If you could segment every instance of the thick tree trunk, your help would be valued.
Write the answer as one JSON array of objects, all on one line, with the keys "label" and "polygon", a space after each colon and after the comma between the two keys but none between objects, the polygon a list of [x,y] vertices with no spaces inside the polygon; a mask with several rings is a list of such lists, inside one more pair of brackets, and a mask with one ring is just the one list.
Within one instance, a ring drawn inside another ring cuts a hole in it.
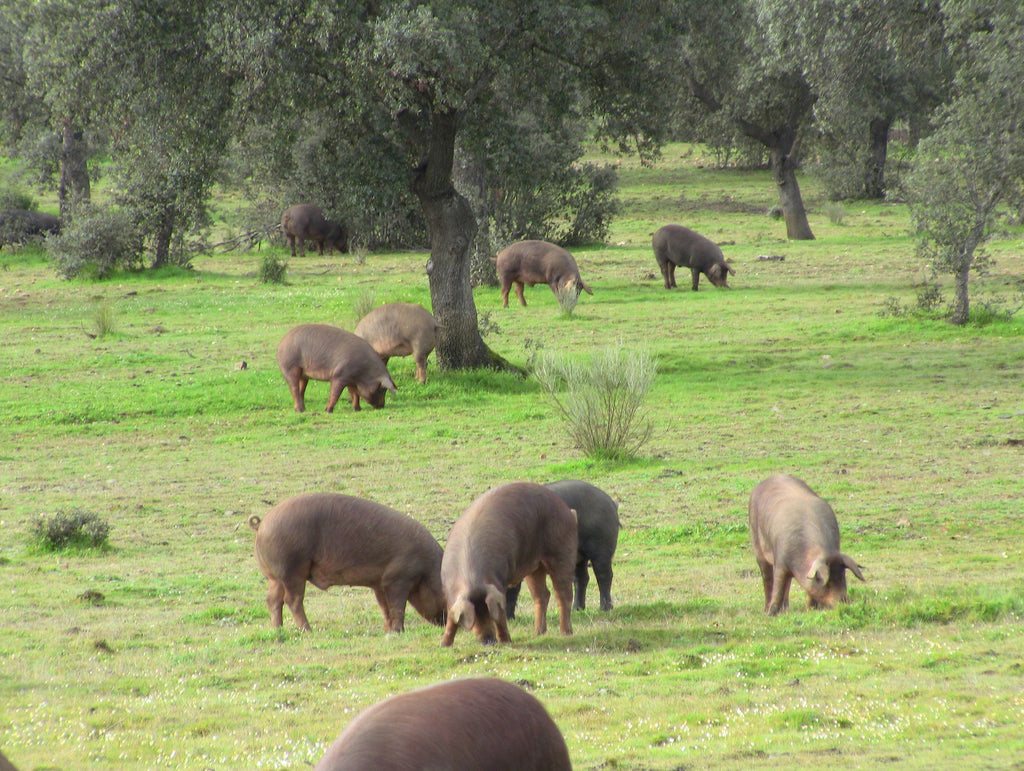
[{"label": "thick tree trunk", "polygon": [[66,221],[74,207],[81,203],[88,203],[92,194],[87,167],[87,145],[82,131],[74,128],[68,119],[62,126],[62,142],[60,162],[60,176],[58,193],[61,218]]},{"label": "thick tree trunk", "polygon": [[769,146],[772,175],[779,192],[779,201],[785,219],[788,238],[796,240],[813,240],[814,236],[810,228],[800,190],[795,173],[796,164],[787,149],[780,145]]},{"label": "thick tree trunk", "polygon": [[156,234],[155,249],[154,248],[155,255],[151,268],[159,268],[168,264],[170,260],[170,245],[173,234],[174,222],[173,212],[169,211],[164,214],[161,222],[159,230]]},{"label": "thick tree trunk", "polygon": [[865,170],[864,193],[868,199],[881,199],[885,197],[886,190],[885,179],[885,170],[887,158],[888,136],[891,125],[891,120],[887,118],[874,118],[870,123],[870,138],[869,151]]},{"label": "thick tree trunk", "polygon": [[954,298],[951,322],[957,325],[965,325],[969,319],[969,290],[968,286],[971,262],[971,258],[965,257],[963,263],[954,273]]},{"label": "thick tree trunk", "polygon": [[470,278],[472,286],[498,286],[498,280],[492,258],[494,254],[491,247],[486,179],[486,173],[482,163],[472,156],[462,151],[457,151],[454,172],[454,180],[457,190],[466,197],[478,227],[470,250]]},{"label": "thick tree trunk", "polygon": [[438,366],[442,369],[497,368],[513,368],[485,345],[479,332],[477,313],[471,287],[470,272],[470,256],[477,225],[468,201],[456,191],[452,181],[454,151],[458,125],[458,114],[451,112],[434,112],[426,158],[415,171],[412,187],[421,204],[431,235],[431,255],[427,265],[433,313],[439,325],[436,353]]}]

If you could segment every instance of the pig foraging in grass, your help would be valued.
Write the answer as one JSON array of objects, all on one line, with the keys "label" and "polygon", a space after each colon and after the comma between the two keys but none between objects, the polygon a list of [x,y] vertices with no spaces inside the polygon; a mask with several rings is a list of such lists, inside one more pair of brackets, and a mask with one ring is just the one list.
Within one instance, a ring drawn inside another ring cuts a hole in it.
[{"label": "pig foraging in grass", "polygon": [[376,408],[383,408],[387,391],[395,393],[397,389],[380,356],[364,339],[344,330],[324,324],[308,324],[295,327],[284,336],[277,348],[277,361],[293,397],[296,411],[303,412],[305,408],[304,395],[309,379],[330,382],[330,390],[326,411],[332,412],[344,388],[348,388],[353,410],[360,411],[360,397]]},{"label": "pig foraging in grass", "polygon": [[571,771],[570,757],[562,734],[541,703],[534,697],[515,685],[495,678],[467,678],[440,683],[393,696],[368,708],[355,717],[327,750],[313,771],[556,771]]},{"label": "pig foraging in grass", "polygon": [[325,219],[321,208],[308,204],[299,204],[290,207],[283,212],[281,222],[282,229],[291,246],[291,255],[296,257],[296,241],[301,255],[305,254],[304,244],[306,240],[313,240],[318,245],[318,254],[323,255],[325,245],[329,252],[333,247],[342,253],[348,252],[348,236],[344,226],[339,223]]},{"label": "pig foraging in grass", "polygon": [[524,286],[531,287],[537,284],[547,284],[557,297],[560,291],[574,291],[577,297],[582,290],[593,296],[591,288],[582,280],[575,260],[567,250],[550,243],[537,240],[527,240],[514,243],[503,250],[494,258],[500,283],[503,307],[507,307],[509,289],[513,286],[522,306],[526,306],[523,290]]},{"label": "pig foraging in grass", "polygon": [[[569,507],[577,512],[578,532],[578,547],[575,570],[573,610],[583,610],[589,578],[588,566],[592,565],[599,590],[601,611],[612,610],[611,585],[613,576],[612,561],[616,548],[620,525],[618,514],[618,504],[600,488],[581,480],[564,480],[545,485],[557,494]],[[509,587],[506,595],[508,619],[513,618],[520,588],[519,584]]]},{"label": "pig foraging in grass", "polygon": [[838,524],[832,508],[800,479],[784,474],[777,474],[763,481],[754,488],[749,501],[749,523],[753,550],[762,575],[767,613],[774,616],[788,608],[790,583],[793,578],[808,594],[810,608],[832,608],[839,602],[849,602],[845,573],[848,569],[863,582],[862,568],[848,556],[840,552],[840,538]]},{"label": "pig foraging in grass", "polygon": [[440,625],[444,623],[445,602],[440,579],[441,547],[424,526],[404,514],[372,501],[340,494],[313,493],[296,495],[277,504],[263,518],[251,517],[248,524],[256,531],[255,552],[259,568],[268,581],[266,603],[270,612],[272,626],[281,627],[283,606],[287,604],[300,630],[311,630],[302,605],[307,581],[322,590],[337,585],[371,587],[384,615],[386,632],[403,632],[407,600],[429,623]]},{"label": "pig foraging in grass", "polygon": [[734,269],[728,265],[719,246],[707,238],[690,229],[678,225],[670,224],[659,229],[654,235],[652,241],[655,256],[663,276],[666,289],[676,288],[675,272],[676,266],[690,268],[692,276],[692,290],[697,291],[701,273],[707,276],[714,286],[729,288],[727,282],[728,274],[736,275]]},{"label": "pig foraging in grass", "polygon": [[362,318],[353,333],[363,338],[374,348],[386,366],[390,357],[412,355],[416,365],[416,379],[422,383],[426,382],[427,357],[435,347],[437,324],[432,314],[419,305],[408,303],[389,303],[376,308]]},{"label": "pig foraging in grass", "polygon": [[453,526],[446,544],[440,570],[448,608],[448,619],[441,646],[451,646],[458,628],[472,629],[482,643],[510,642],[506,613],[506,588],[525,579],[534,600],[534,628],[537,635],[546,633],[546,611],[551,592],[547,589],[545,577],[550,575],[559,610],[560,630],[563,635],[572,635],[571,614],[572,584],[577,551],[577,533],[576,514],[554,493],[540,484],[517,482],[493,488],[476,499]]}]

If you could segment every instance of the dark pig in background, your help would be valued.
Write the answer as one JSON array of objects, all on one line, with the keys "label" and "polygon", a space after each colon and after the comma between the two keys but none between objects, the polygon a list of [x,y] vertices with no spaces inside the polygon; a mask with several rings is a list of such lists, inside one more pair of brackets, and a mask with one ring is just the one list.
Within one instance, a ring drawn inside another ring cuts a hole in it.
[{"label": "dark pig in background", "polygon": [[729,274],[735,275],[734,269],[728,265],[719,246],[707,238],[686,227],[672,224],[663,227],[654,234],[652,241],[655,256],[664,279],[666,289],[676,288],[675,271],[677,266],[691,269],[692,279],[692,290],[697,291],[701,273],[705,274],[714,286],[728,288],[727,280]]},{"label": "dark pig in background", "polygon": [[313,771],[571,771],[570,757],[562,734],[541,703],[534,697],[515,685],[495,678],[469,678],[432,685],[397,695],[376,704],[357,715],[330,747]]},{"label": "dark pig in background", "polygon": [[320,324],[308,324],[295,327],[283,337],[277,348],[277,362],[292,394],[296,412],[305,411],[304,395],[309,379],[330,382],[330,391],[326,411],[332,412],[343,391],[347,386],[354,411],[360,410],[360,397],[376,408],[383,408],[387,391],[395,393],[397,389],[380,356],[365,340],[352,333],[332,326]]},{"label": "dark pig in background", "polygon": [[500,252],[495,259],[497,273],[500,281],[503,307],[508,307],[508,291],[513,286],[522,306],[526,306],[523,290],[524,286],[531,287],[537,284],[547,284],[557,298],[560,291],[572,291],[578,296],[582,290],[593,296],[593,290],[582,280],[576,262],[570,253],[557,245],[537,240],[527,240],[512,244]]},{"label": "dark pig in background", "polygon": [[325,246],[330,250],[335,249],[342,253],[348,252],[348,235],[343,225],[334,221],[327,220],[319,207],[308,204],[297,204],[285,210],[281,220],[282,229],[291,246],[291,255],[296,257],[296,242],[301,255],[305,254],[305,240],[311,240],[317,244],[319,254],[323,255]]},{"label": "dark pig in background", "polygon": [[441,547],[424,526],[408,516],[373,501],[340,494],[314,493],[297,495],[280,502],[262,518],[251,517],[248,524],[256,531],[255,552],[259,567],[268,582],[266,603],[270,612],[272,626],[281,627],[283,606],[287,604],[300,630],[311,630],[303,606],[306,582],[324,590],[337,585],[371,587],[383,613],[387,632],[403,632],[407,600],[431,624],[440,625],[444,622],[445,601],[440,580]]},{"label": "dark pig in background", "polygon": [[839,525],[831,506],[799,479],[789,475],[779,474],[766,479],[754,488],[749,501],[749,525],[753,549],[763,580],[766,613],[774,616],[788,608],[790,583],[794,579],[807,592],[809,608],[831,608],[840,602],[849,602],[845,572],[849,570],[860,579],[865,581],[861,566],[840,551]]}]

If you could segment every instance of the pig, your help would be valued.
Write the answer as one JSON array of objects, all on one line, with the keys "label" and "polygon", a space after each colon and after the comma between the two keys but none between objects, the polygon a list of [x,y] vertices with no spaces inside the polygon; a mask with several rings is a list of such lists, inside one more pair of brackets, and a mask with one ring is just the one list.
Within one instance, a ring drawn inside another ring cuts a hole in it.
[{"label": "pig", "polygon": [[307,239],[316,242],[319,254],[323,255],[325,245],[329,252],[333,247],[342,253],[348,252],[348,235],[343,225],[337,222],[325,219],[321,208],[308,204],[299,204],[290,207],[284,211],[281,221],[281,227],[291,246],[291,255],[296,257],[296,241],[301,255],[305,254],[304,244]]},{"label": "pig", "polygon": [[575,291],[577,298],[582,290],[593,296],[593,291],[581,278],[575,260],[567,250],[550,243],[537,240],[528,240],[515,243],[502,250],[494,259],[501,284],[502,307],[508,307],[508,291],[513,285],[522,306],[526,306],[523,290],[524,286],[532,287],[536,284],[547,284],[557,297],[560,290]]},{"label": "pig", "polygon": [[563,635],[572,635],[571,615],[572,583],[577,551],[577,533],[576,514],[553,492],[542,485],[525,482],[515,482],[493,488],[476,499],[452,527],[444,550],[441,573],[448,609],[447,624],[441,642],[442,647],[451,647],[458,627],[472,629],[481,643],[510,642],[506,613],[506,587],[525,580],[534,599],[534,628],[537,635],[546,633],[546,612],[550,594],[544,577],[549,575],[559,608],[560,630]]},{"label": "pig", "polygon": [[30,237],[59,233],[61,226],[60,218],[49,213],[19,209],[11,209],[0,212],[0,247],[6,243],[21,243]]},{"label": "pig", "polygon": [[[600,488],[581,480],[563,480],[547,484],[546,487],[556,493],[569,507],[577,512],[578,530],[578,548],[576,560],[573,610],[584,610],[586,593],[589,580],[588,565],[592,565],[599,589],[601,611],[612,610],[611,586],[613,574],[612,561],[617,545],[620,522],[618,515],[618,504]],[[506,596],[508,619],[513,619],[521,584],[509,587]]]},{"label": "pig", "polygon": [[362,338],[350,332],[325,324],[304,324],[291,329],[282,339],[277,348],[277,362],[292,394],[296,412],[305,411],[304,395],[309,379],[331,382],[326,411],[331,414],[343,390],[347,386],[354,411],[360,411],[360,396],[375,408],[384,408],[386,392],[396,393],[397,389],[385,365],[375,350]]},{"label": "pig", "polygon": [[480,677],[448,681],[399,694],[376,704],[358,714],[332,744],[313,771],[461,771],[571,771],[570,757],[562,734],[543,706],[536,698],[517,686],[496,678]]},{"label": "pig", "polygon": [[840,551],[840,538],[837,520],[831,506],[811,490],[805,482],[791,475],[777,474],[763,481],[754,488],[749,503],[749,523],[753,550],[763,578],[766,613],[773,616],[787,609],[791,580],[795,578],[808,594],[810,608],[833,608],[838,602],[849,603],[845,572],[848,568],[860,580],[865,581],[861,566]]},{"label": "pig", "polygon": [[690,268],[692,276],[692,290],[697,291],[701,272],[707,276],[714,286],[729,288],[727,282],[728,274],[736,275],[734,269],[727,263],[719,246],[707,238],[686,227],[670,224],[661,228],[654,234],[652,242],[655,255],[663,276],[666,289],[676,288],[675,271],[677,266]]},{"label": "pig", "polygon": [[437,324],[432,314],[419,305],[407,303],[391,303],[380,306],[363,317],[353,332],[367,341],[377,351],[386,366],[390,357],[413,355],[416,366],[416,378],[421,384],[426,382],[427,358],[435,347]]},{"label": "pig", "polygon": [[268,581],[266,601],[274,628],[282,626],[282,608],[287,604],[300,630],[311,631],[303,606],[306,581],[323,590],[336,585],[369,587],[373,590],[384,616],[386,632],[403,632],[407,600],[420,615],[435,626],[444,624],[445,600],[440,579],[441,547],[422,524],[399,512],[369,500],[341,494],[309,493],[293,496],[277,504],[262,518],[251,516],[249,526],[256,531],[255,554],[259,568]]}]

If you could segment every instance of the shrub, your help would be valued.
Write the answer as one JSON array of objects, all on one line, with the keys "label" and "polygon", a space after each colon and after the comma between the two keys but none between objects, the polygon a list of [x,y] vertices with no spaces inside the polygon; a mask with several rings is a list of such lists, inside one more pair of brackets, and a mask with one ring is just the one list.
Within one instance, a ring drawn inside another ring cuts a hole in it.
[{"label": "shrub", "polygon": [[622,459],[635,455],[651,436],[652,428],[649,422],[642,419],[640,412],[644,398],[651,388],[656,370],[656,362],[648,352],[620,345],[598,349],[586,362],[543,351],[537,357],[533,374],[565,420],[572,440],[586,455],[599,458]]},{"label": "shrub", "polygon": [[826,215],[830,222],[835,225],[841,225],[846,213],[845,207],[839,201],[834,201],[827,204],[825,208]]},{"label": "shrub", "polygon": [[54,516],[48,518],[41,516],[34,522],[32,530],[33,536],[41,548],[48,551],[56,551],[71,548],[102,548],[106,546],[109,530],[108,524],[93,513],[75,509],[58,511]]},{"label": "shrub", "polygon": [[262,283],[284,284],[287,268],[287,260],[279,260],[276,256],[269,254],[265,254],[261,260],[258,270],[258,280]]},{"label": "shrub", "polygon": [[356,324],[379,304],[376,296],[371,290],[365,290],[355,297],[352,306]]},{"label": "shrub", "polygon": [[37,210],[37,205],[32,196],[19,190],[6,189],[0,191],[0,211],[15,209],[19,209],[29,211]]},{"label": "shrub", "polygon": [[60,234],[47,238],[47,250],[60,276],[69,279],[79,277],[102,279],[119,270],[139,269],[143,266],[144,240],[132,219],[124,210],[86,206],[76,211],[71,221],[63,226]]},{"label": "shrub", "polygon": [[116,315],[113,310],[109,305],[104,303],[96,307],[93,314],[93,330],[96,337],[101,338],[116,331],[117,325]]}]

